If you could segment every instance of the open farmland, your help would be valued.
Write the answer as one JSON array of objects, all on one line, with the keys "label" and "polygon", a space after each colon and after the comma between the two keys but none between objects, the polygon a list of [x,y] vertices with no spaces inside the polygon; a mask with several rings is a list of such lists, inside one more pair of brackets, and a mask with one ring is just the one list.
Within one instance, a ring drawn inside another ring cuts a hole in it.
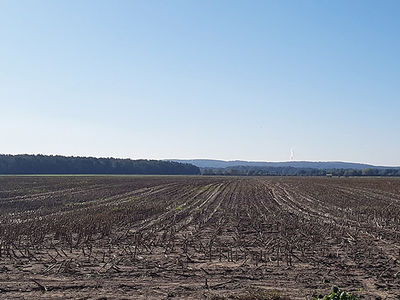
[{"label": "open farmland", "polygon": [[400,299],[400,179],[354,178],[242,177],[124,176],[4,176],[0,178],[0,298],[9,299],[25,298],[142,299],[186,298],[195,299],[223,299],[230,296],[236,299],[258,289],[278,290],[292,299],[310,299],[313,294],[326,293],[335,285],[368,299]]}]

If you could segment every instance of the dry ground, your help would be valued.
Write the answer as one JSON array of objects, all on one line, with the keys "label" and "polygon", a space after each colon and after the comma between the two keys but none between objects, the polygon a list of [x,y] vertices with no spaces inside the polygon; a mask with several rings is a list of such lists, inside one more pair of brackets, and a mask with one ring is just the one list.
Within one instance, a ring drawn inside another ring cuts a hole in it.
[{"label": "dry ground", "polygon": [[327,293],[334,284],[366,299],[400,299],[400,179],[359,178],[229,177],[111,176],[2,176],[0,180],[0,298],[5,299],[189,299],[248,299],[251,292],[276,290],[292,299],[310,299],[314,294]]}]

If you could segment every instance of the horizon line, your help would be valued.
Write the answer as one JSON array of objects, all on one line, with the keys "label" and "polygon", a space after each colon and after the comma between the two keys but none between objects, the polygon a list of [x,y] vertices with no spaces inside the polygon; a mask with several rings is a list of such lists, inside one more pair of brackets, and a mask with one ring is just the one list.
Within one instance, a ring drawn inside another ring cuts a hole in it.
[{"label": "horizon line", "polygon": [[100,156],[87,155],[89,156],[81,155],[52,154],[34,153],[20,153],[16,154],[6,153],[0,153],[0,155],[32,155],[55,156],[73,157],[90,158],[99,158],[97,159],[106,158],[119,159],[142,160],[147,160],[170,161],[174,161],[179,160],[179,161],[202,160],[207,160],[227,162],[239,162],[262,163],[300,163],[304,162],[313,163],[344,163],[355,164],[368,165],[374,167],[379,167],[400,168],[400,165],[389,165],[375,164],[363,162],[358,162],[342,160],[284,160],[280,161],[272,160],[254,160],[232,159],[226,159],[204,158],[138,158],[126,157],[106,156],[98,155]]}]

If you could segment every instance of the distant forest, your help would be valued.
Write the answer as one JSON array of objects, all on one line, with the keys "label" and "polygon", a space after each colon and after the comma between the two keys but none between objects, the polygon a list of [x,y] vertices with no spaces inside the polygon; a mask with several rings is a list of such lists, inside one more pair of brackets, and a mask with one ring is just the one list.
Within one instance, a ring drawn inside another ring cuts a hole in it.
[{"label": "distant forest", "polygon": [[201,175],[252,176],[347,176],[400,176],[400,168],[388,168],[342,169],[328,169],[285,167],[236,166],[223,168],[200,168],[191,164],[170,161],[150,160],[139,160],[108,158],[80,157],[52,156],[53,155],[22,155],[0,155],[0,174],[107,174],[170,175]]},{"label": "distant forest", "polygon": [[218,168],[201,168],[201,173],[204,175],[215,175],[258,176],[330,176],[328,175],[337,176],[343,176],[347,177],[354,176],[400,176],[400,168],[383,168],[377,169],[373,168],[357,169],[324,169],[306,168],[284,167],[263,167],[241,166],[234,166],[236,167]]},{"label": "distant forest", "polygon": [[75,157],[39,155],[0,155],[0,174],[132,174],[165,175],[195,175],[200,174],[200,169],[193,165],[167,161],[151,160],[136,160],[126,159],[104,158],[82,157]]}]

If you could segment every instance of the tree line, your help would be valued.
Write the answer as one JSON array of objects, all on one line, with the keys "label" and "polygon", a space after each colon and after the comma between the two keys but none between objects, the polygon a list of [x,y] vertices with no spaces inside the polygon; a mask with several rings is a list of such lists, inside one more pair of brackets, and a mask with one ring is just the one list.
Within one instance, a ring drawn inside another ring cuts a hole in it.
[{"label": "tree line", "polygon": [[0,155],[0,174],[137,174],[160,175],[195,175],[200,174],[200,169],[194,165],[167,161],[153,160],[135,160],[127,159],[105,158],[83,157],[73,157],[46,155],[31,155],[24,154],[20,155]]},{"label": "tree line", "polygon": [[207,175],[250,176],[331,176],[343,176],[347,177],[354,176],[400,176],[400,168],[380,168],[352,169],[323,169],[307,168],[285,167],[262,167],[240,166],[235,167],[219,168],[201,168],[201,172],[203,175]]}]

